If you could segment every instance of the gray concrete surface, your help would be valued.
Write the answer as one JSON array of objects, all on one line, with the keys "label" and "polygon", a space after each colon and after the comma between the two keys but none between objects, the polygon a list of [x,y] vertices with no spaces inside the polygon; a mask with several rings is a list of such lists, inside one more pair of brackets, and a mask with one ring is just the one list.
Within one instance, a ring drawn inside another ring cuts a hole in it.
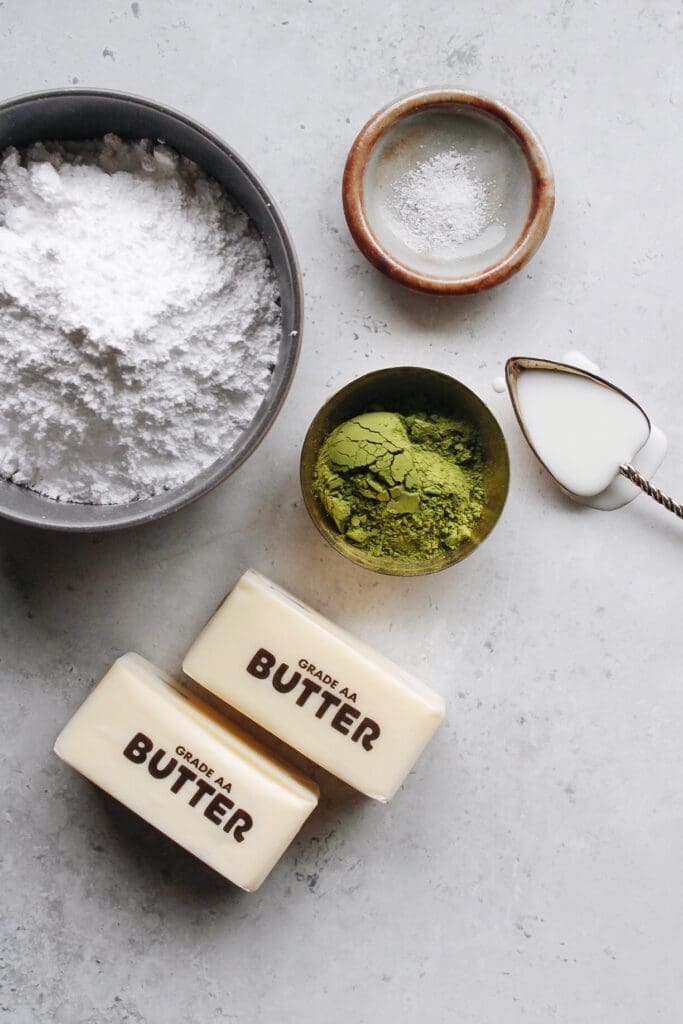
[{"label": "gray concrete surface", "polygon": [[[295,3],[5,0],[0,5],[0,95],[72,83],[113,87],[148,95],[187,111],[227,138],[269,184],[290,224],[305,274],[307,309],[303,356],[290,399],[265,444],[240,472],[207,499],[162,524],[120,536],[72,539],[1,527],[0,625],[2,842],[0,1020],[18,1024],[252,1024],[518,1024],[677,1024],[681,1018],[683,832],[680,524],[644,498],[617,514],[575,508],[554,491],[522,446],[506,400],[490,388],[507,355],[583,350],[636,395],[670,435],[671,448],[657,482],[683,492],[681,218],[682,15],[679,3],[610,2],[299,2]],[[322,775],[323,806],[259,894],[242,895],[85,783],[50,753],[56,733],[115,655],[132,648],[174,670],[199,625],[247,565],[262,570],[417,673],[447,697],[448,721],[393,804],[376,806]],[[340,170],[354,133],[378,105],[413,87],[436,82],[488,89],[527,115],[549,148],[558,179],[558,206],[549,238],[528,270],[492,294],[447,303],[404,294],[364,263],[347,235],[339,201]],[[514,471],[509,506],[495,534],[473,558],[435,579],[378,579],[338,559],[319,539],[302,508],[297,481],[298,452],[308,421],[329,392],[363,370],[406,361],[452,371],[492,403],[509,438]]]}]

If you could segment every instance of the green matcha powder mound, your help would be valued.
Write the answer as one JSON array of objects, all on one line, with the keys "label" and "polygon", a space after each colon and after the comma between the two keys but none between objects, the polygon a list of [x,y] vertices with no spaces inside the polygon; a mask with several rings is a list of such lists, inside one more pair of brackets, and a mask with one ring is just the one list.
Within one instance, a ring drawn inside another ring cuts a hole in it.
[{"label": "green matcha powder mound", "polygon": [[405,415],[389,412],[367,412],[339,425],[324,441],[315,467],[315,489],[319,501],[345,539],[371,555],[414,561],[434,558],[454,549],[471,536],[472,527],[480,518],[485,500],[481,453],[476,432],[470,424],[435,414],[419,413]]}]

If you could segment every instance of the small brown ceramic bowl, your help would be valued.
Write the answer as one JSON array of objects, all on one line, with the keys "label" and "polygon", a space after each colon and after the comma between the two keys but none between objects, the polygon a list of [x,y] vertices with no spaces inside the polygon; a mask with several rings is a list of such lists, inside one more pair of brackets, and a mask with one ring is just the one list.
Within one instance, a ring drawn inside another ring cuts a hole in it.
[{"label": "small brown ceramic bowl", "polygon": [[[530,260],[547,233],[554,206],[555,192],[552,168],[540,139],[522,118],[500,102],[469,91],[442,88],[417,91],[386,106],[369,120],[353,143],[346,162],[342,188],[344,211],[352,236],[366,258],[389,277],[413,289],[439,295],[455,295],[485,290],[506,280]],[[436,158],[441,174],[449,173],[450,197],[443,199],[447,213],[436,229],[425,214],[425,195],[434,185],[424,180]]]},{"label": "small brown ceramic bowl", "polygon": [[[440,571],[464,559],[482,543],[498,521],[506,500],[509,483],[509,459],[505,439],[496,419],[481,399],[458,380],[435,370],[413,367],[394,367],[371,372],[349,383],[327,401],[315,416],[305,437],[300,461],[300,478],[305,505],[318,531],[335,550],[356,564],[382,574],[411,577]],[[436,412],[471,422],[478,431],[483,453],[483,469],[486,497],[482,516],[473,528],[471,537],[456,548],[430,560],[409,562],[392,558],[371,556],[343,538],[322,507],[315,493],[315,468],[320,448],[326,437],[340,424],[353,417],[374,408],[395,412],[409,407],[422,400]]]}]

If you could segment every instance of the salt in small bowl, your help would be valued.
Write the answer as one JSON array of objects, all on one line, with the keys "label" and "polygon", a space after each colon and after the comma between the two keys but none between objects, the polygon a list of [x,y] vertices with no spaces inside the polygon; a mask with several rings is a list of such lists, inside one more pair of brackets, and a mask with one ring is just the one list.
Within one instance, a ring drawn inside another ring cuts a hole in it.
[{"label": "salt in small bowl", "polygon": [[[546,235],[554,208],[555,192],[552,167],[540,139],[520,116],[498,101],[474,92],[457,89],[424,89],[393,102],[372,117],[357,136],[348,155],[343,179],[342,194],[345,214],[351,234],[364,255],[387,276],[413,289],[439,295],[455,295],[488,289],[508,279],[530,259]],[[395,198],[428,162],[445,158],[463,162],[470,171],[482,221],[475,234],[445,247],[442,239],[430,244],[415,234]]]}]

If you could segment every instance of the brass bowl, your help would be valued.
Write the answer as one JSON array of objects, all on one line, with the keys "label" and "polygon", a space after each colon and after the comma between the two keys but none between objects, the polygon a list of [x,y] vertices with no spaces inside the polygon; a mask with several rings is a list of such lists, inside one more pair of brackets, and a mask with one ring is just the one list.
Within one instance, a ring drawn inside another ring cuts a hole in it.
[{"label": "brass bowl", "polygon": [[[509,488],[509,456],[504,436],[495,417],[483,401],[460,381],[435,370],[415,367],[393,367],[372,372],[352,381],[331,397],[314,417],[304,440],[300,464],[300,478],[305,505],[318,531],[335,550],[356,564],[382,574],[400,576],[417,576],[440,571],[462,560],[478,547],[493,529],[503,510]],[[471,538],[454,550],[421,562],[406,562],[393,558],[369,556],[339,534],[315,495],[314,476],[319,450],[326,437],[341,423],[377,405],[391,411],[410,405],[418,397],[427,401],[437,412],[471,421],[479,432],[483,451],[486,500],[482,516],[473,528]]]}]

